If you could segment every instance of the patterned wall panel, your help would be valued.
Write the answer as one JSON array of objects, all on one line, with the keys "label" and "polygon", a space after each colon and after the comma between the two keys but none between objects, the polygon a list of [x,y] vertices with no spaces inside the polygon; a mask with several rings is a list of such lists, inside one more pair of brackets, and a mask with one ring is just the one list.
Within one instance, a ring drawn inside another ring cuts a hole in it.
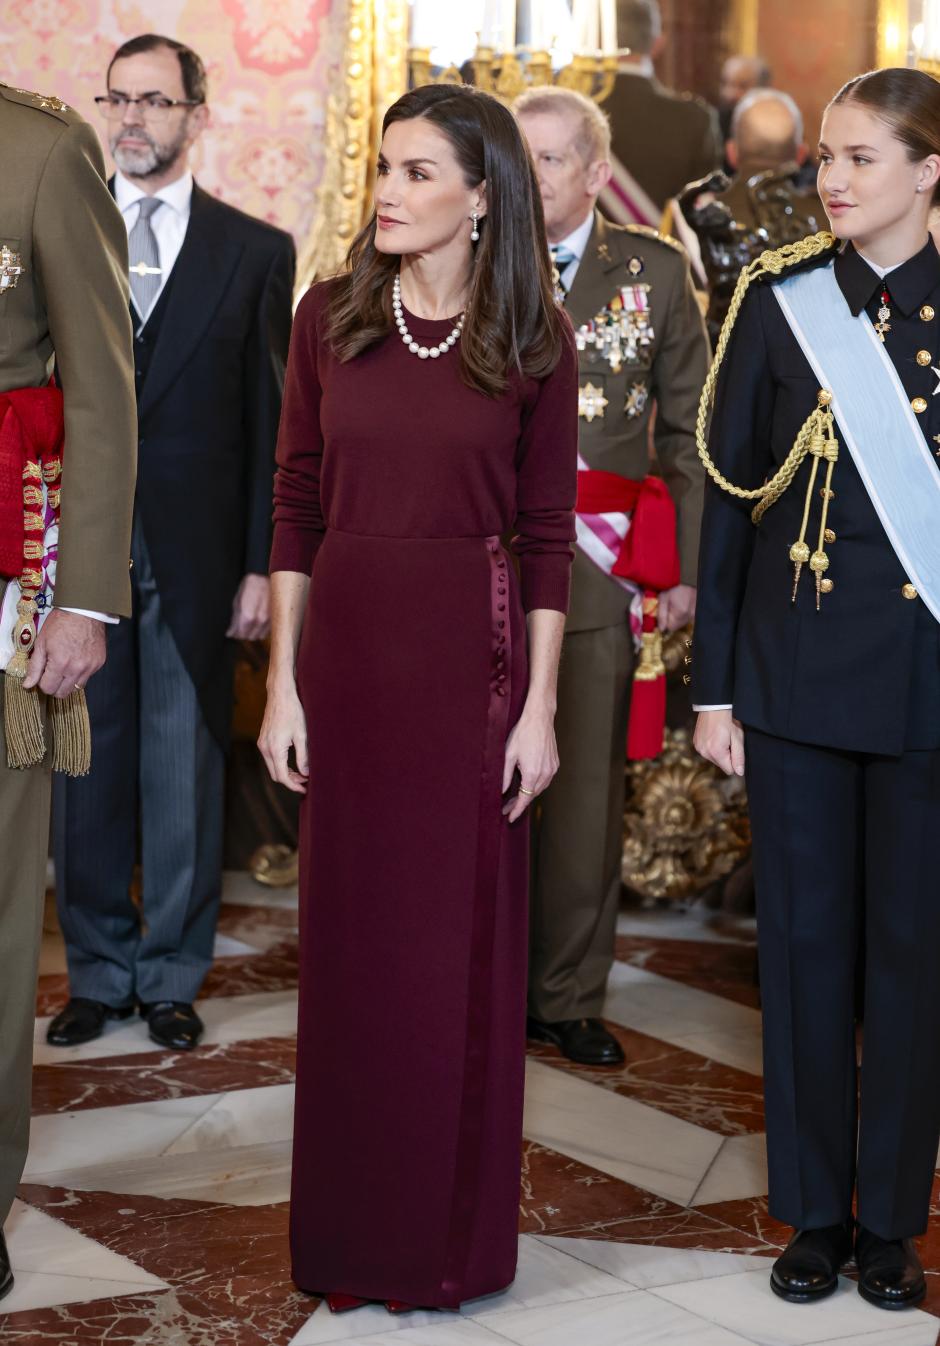
[{"label": "patterned wall panel", "polygon": [[212,120],[195,153],[194,168],[202,186],[233,204],[292,231],[300,242],[308,237],[324,161],[324,124],[327,93],[342,66],[348,0],[0,0],[0,80],[62,97],[96,125],[105,143],[105,128],[91,100],[104,89],[107,64],[116,45],[132,36],[152,30],[190,44],[208,66]]}]

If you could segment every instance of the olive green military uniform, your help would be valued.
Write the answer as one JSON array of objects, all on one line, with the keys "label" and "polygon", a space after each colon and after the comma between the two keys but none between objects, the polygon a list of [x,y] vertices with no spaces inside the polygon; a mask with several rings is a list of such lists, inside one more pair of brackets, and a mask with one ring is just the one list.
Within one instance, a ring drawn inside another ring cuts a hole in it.
[{"label": "olive green military uniform", "polygon": [[[136,462],[136,424],[130,320],[126,287],[127,246],[125,226],[107,190],[102,149],[91,127],[58,99],[0,87],[0,392],[47,384],[54,364],[64,396],[65,443],[55,605],[123,616],[130,615],[129,540]],[[50,772],[45,766],[23,771],[7,769],[5,749],[0,752],[0,1224],[9,1210],[27,1153],[36,970],[41,927],[49,819]]]},{"label": "olive green military uniform", "polygon": [[660,84],[656,78],[639,72],[622,72],[617,77],[613,91],[602,107],[611,123],[613,153],[633,177],[659,211],[688,183],[719,167],[723,161],[724,148],[715,111],[703,100],[690,94],[678,94]]},{"label": "olive green military uniform", "polygon": [[[598,1017],[613,956],[623,836],[625,750],[634,650],[628,615],[629,594],[578,549],[574,561],[570,607],[561,661],[556,728],[561,766],[557,777],[541,800],[534,829],[529,1013],[543,1022]],[[624,287],[644,287],[652,335],[650,344],[625,360],[617,373],[593,344],[580,351],[580,452],[588,467],[639,480],[648,475],[650,427],[655,406],[654,441],[658,467],[677,506],[681,583],[694,586],[704,479],[695,444],[695,419],[710,354],[684,250],[647,229],[612,225],[596,212],[594,226],[565,304],[576,332],[605,309]]]}]

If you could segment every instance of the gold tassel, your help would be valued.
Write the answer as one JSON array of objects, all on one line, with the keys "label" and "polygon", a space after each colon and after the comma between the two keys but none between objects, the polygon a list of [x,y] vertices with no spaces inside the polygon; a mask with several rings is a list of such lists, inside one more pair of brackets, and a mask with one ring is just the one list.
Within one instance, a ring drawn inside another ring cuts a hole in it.
[{"label": "gold tassel", "polygon": [[50,698],[53,745],[52,769],[74,777],[88,775],[91,763],[91,735],[89,718],[84,689],[76,688],[66,699]]},{"label": "gold tassel", "polygon": [[26,690],[23,685],[25,674],[8,669],[4,678],[4,724],[8,768],[21,769],[35,766],[42,762],[45,754],[42,709],[39,694],[34,690]]}]

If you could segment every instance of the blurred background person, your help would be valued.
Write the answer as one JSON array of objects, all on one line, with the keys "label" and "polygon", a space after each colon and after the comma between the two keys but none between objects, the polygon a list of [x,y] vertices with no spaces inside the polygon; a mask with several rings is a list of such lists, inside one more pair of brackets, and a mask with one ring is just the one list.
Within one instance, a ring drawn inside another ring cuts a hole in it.
[{"label": "blurred background person", "polygon": [[719,171],[687,186],[673,205],[672,224],[689,251],[697,276],[708,295],[707,319],[711,341],[715,343],[741,269],[768,247],[778,247],[829,226],[815,183],[815,174],[803,136],[803,118],[793,98],[783,91],[757,88],[740,99],[733,114],[726,155],[734,176]]},{"label": "blurred background person", "polygon": [[767,88],[771,85],[772,75],[769,65],[760,57],[733,53],[723,63],[721,74],[718,111],[721,135],[725,143],[731,137],[733,114],[740,101],[753,90]]},{"label": "blurred background person", "polygon": [[600,195],[600,204],[609,218],[621,224],[638,223],[659,227],[666,203],[688,182],[716,169],[722,163],[722,146],[717,114],[703,99],[667,90],[656,77],[653,62],[665,44],[658,0],[617,0],[618,41],[621,49],[629,49],[629,55],[621,55],[615,87],[604,106],[611,125],[611,179]]},{"label": "blurred background person", "polygon": [[[595,209],[598,195],[610,176],[610,128],[597,104],[574,90],[548,88],[529,91],[514,106],[535,161],[560,296],[575,327],[579,356],[579,537],[559,683],[557,723],[562,769],[538,806],[533,849],[528,1029],[530,1037],[553,1044],[572,1061],[608,1067],[623,1063],[622,1047],[600,1019],[611,964],[621,886],[628,721],[631,741],[656,737],[657,727],[631,717],[636,628],[631,614],[639,589],[612,570],[619,557],[597,532],[602,513],[604,535],[618,528],[648,555],[668,558],[657,611],[661,630],[684,627],[694,613],[696,563],[704,477],[695,447],[695,420],[710,353],[683,249],[644,226],[614,226]],[[653,441],[663,480],[649,477],[649,444]],[[584,504],[589,489],[596,502]]]},{"label": "blurred background person", "polygon": [[[132,543],[133,618],[109,630],[107,672],[88,689],[96,745],[90,776],[64,782],[54,798],[57,904],[68,957],[70,1000],[48,1026],[49,1043],[71,1047],[99,1036],[108,1017],[127,1018],[138,1005],[154,1042],[179,1051],[194,1048],[203,1029],[192,1003],[211,964],[222,877],[223,776],[232,705],[233,638],[260,639],[268,633],[269,601],[266,568],[270,539],[274,450],[291,316],[295,248],[289,235],[210,196],[194,183],[189,164],[191,149],[208,124],[206,74],[198,54],[174,40],[151,34],[129,40],[111,58],[106,95],[99,97],[117,170],[111,186],[128,232],[139,434],[139,475]],[[131,894],[139,822],[143,878],[140,909]]]}]

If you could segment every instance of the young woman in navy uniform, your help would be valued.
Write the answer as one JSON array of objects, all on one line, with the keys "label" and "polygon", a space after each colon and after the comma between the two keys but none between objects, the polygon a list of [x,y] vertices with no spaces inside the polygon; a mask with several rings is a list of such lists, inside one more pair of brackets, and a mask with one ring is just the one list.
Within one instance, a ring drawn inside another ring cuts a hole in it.
[{"label": "young woman in navy uniform", "polygon": [[[765,256],[744,274],[718,352],[700,417],[700,450],[710,476],[704,515],[692,678],[697,750],[728,773],[746,774],[753,831],[762,996],[770,1213],[796,1230],[772,1272],[772,1289],[788,1301],[811,1302],[835,1290],[840,1267],[855,1253],[862,1296],[884,1308],[902,1308],[923,1300],[925,1279],[911,1238],[925,1232],[940,1132],[940,899],[935,870],[940,821],[940,563],[940,391],[940,256],[927,228],[930,209],[940,195],[940,84],[919,70],[886,69],[859,76],[838,93],[823,118],[818,185],[835,235],[821,235]],[[859,1100],[853,977],[862,936],[866,945],[864,1032]],[[714,412],[706,445],[705,416],[714,391]]]}]

